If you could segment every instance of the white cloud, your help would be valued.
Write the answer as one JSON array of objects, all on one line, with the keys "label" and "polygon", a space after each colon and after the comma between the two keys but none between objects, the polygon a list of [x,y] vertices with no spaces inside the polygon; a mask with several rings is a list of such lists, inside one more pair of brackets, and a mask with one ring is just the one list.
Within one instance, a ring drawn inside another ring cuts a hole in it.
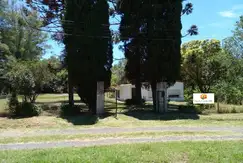
[{"label": "white cloud", "polygon": [[239,16],[238,14],[233,11],[223,11],[218,13],[223,17],[231,18],[235,18]]},{"label": "white cloud", "polygon": [[238,10],[242,10],[243,8],[243,4],[237,4],[239,5],[235,5],[229,10],[219,12],[219,14],[223,17],[231,18],[235,18],[239,17],[241,13],[238,12]]}]

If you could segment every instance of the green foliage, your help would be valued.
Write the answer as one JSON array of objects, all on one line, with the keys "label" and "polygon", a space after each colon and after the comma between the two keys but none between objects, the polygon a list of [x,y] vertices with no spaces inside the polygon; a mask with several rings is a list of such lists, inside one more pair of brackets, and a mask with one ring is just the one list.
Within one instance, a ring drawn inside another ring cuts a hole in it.
[{"label": "green foliage", "polygon": [[8,106],[7,111],[8,109],[9,114],[13,116],[18,114],[19,103],[17,97],[15,93],[11,94],[11,95],[8,100]]},{"label": "green foliage", "polygon": [[[5,78],[7,73],[10,71],[12,63],[12,61],[16,59],[19,60],[38,60],[44,52],[48,47],[45,42],[47,41],[47,35],[38,29],[43,25],[36,11],[29,9],[28,11],[20,6],[17,7],[15,2],[9,3],[6,1],[2,2],[1,0],[0,11],[1,22],[0,37],[0,92],[8,93],[9,89],[9,85],[8,80]],[[31,76],[26,75],[19,71],[23,75],[27,78],[31,79]],[[23,70],[22,66],[21,71]],[[29,82],[29,86],[31,85]],[[24,92],[27,90],[23,90]]]},{"label": "green foliage", "polygon": [[9,100],[7,111],[8,109],[10,116],[15,117],[31,117],[40,115],[41,111],[41,108],[40,108],[36,105],[32,103],[26,102],[19,103],[16,96],[11,96]]},{"label": "green foliage", "polygon": [[21,103],[19,110],[19,114],[16,115],[18,116],[25,117],[29,117],[36,116],[40,115],[41,111],[41,108],[40,108],[36,105],[32,103],[26,102],[22,102],[24,103]]},{"label": "green foliage", "polygon": [[[159,81],[164,81],[173,82],[179,78],[180,62],[181,27],[181,21],[182,5],[181,1],[174,1],[169,3],[162,1],[158,2],[152,0],[150,5],[148,1],[134,1],[131,3],[128,1],[124,1],[118,5],[122,16],[120,31],[121,35],[121,40],[125,42],[124,52],[128,62],[126,70],[126,74],[130,80],[145,80],[151,82],[152,80]],[[178,10],[172,11],[172,7],[174,7]],[[175,38],[175,40],[169,39],[169,37]],[[172,20],[174,23],[172,26]],[[165,69],[170,71],[164,71]]]},{"label": "green foliage", "polygon": [[236,27],[233,32],[233,36],[226,38],[223,43],[223,48],[225,52],[225,55],[221,57],[221,61],[227,69],[225,77],[215,85],[214,90],[216,93],[217,97],[220,102],[223,102],[233,104],[243,104],[243,55],[242,57],[243,51],[243,31],[243,16],[241,16],[239,21],[236,23]]},{"label": "green foliage", "polygon": [[145,105],[145,100],[143,99],[141,100],[141,104],[140,102],[138,103],[137,99],[133,98],[135,99],[129,99],[125,100],[125,105],[129,106],[136,105]]},{"label": "green foliage", "polygon": [[180,106],[179,106],[178,110],[182,113],[190,113],[201,114],[203,110],[200,106],[194,105],[184,105],[186,106],[182,105]]},{"label": "green foliage", "polygon": [[53,81],[51,82],[55,82],[54,83],[53,87],[52,85],[54,92],[61,93],[66,92],[67,90],[68,75],[67,70],[64,69],[62,70],[56,74],[56,75]]},{"label": "green foliage", "polygon": [[50,74],[49,75],[48,79],[49,78],[48,82],[45,82],[42,90],[40,91],[43,93],[62,93],[67,92],[68,73],[64,67],[60,59],[59,59],[55,57],[51,57],[51,58],[43,60],[42,62],[43,62],[46,67],[47,64],[48,70],[49,71],[51,72],[46,74]]},{"label": "green foliage", "polygon": [[[65,34],[64,40],[65,48],[67,55],[68,71],[70,75],[70,80],[75,87],[77,87],[77,92],[83,102],[87,104],[90,110],[94,113],[96,112],[96,103],[97,81],[104,81],[106,89],[110,86],[111,73],[111,69],[113,60],[112,55],[112,44],[111,33],[108,26],[103,26],[103,24],[109,24],[109,6],[106,0],[98,0],[86,2],[81,9],[80,6],[75,4],[70,1],[66,1],[64,20],[70,20],[76,22],[84,22],[85,26],[81,23],[77,23],[70,29],[69,25],[63,22],[63,28],[66,34],[72,32],[71,36]],[[83,37],[77,36],[82,33]],[[101,37],[105,36],[105,38]]]},{"label": "green foliage", "polygon": [[11,83],[11,88],[18,94],[23,94],[25,97],[24,101],[27,101],[27,97],[31,97],[31,96],[34,92],[35,84],[34,77],[32,73],[29,68],[25,64],[16,62],[12,69],[7,73],[6,78],[7,78],[9,83]]},{"label": "green foliage", "polygon": [[187,88],[188,87],[193,87],[193,89],[199,89],[200,92],[206,93],[211,91],[213,85],[215,85],[218,81],[222,79],[225,74],[226,69],[224,65],[222,65],[221,58],[223,56],[223,52],[220,47],[220,42],[217,40],[205,40],[201,41],[199,40],[195,40],[197,41],[193,41],[183,44],[182,47],[182,78]]},{"label": "green foliage", "polygon": [[20,94],[24,95],[23,101],[27,102],[28,101],[33,103],[36,99],[38,95],[38,94],[45,84],[49,82],[52,78],[52,75],[48,67],[48,65],[41,61],[37,62],[25,61],[21,61],[17,62],[14,62],[14,63],[11,68],[5,76],[8,82],[10,83],[12,91],[14,91],[18,94]]},{"label": "green foliage", "polygon": [[80,106],[76,105],[72,107],[68,104],[63,103],[60,108],[61,110],[61,115],[64,116],[76,116],[80,114],[80,110],[81,110]]},{"label": "green foliage", "polygon": [[126,60],[121,60],[123,61],[119,61],[117,65],[116,63],[112,68],[112,70],[111,85],[113,86],[117,86],[121,84],[127,84],[128,82],[125,76],[125,72]]},{"label": "green foliage", "polygon": [[[43,54],[44,50],[48,48],[44,43],[47,39],[47,35],[41,31],[35,29],[39,29],[42,25],[42,21],[38,18],[38,15],[36,11],[28,10],[30,11],[25,12],[24,9],[20,8],[16,11],[16,6],[12,5],[8,5],[5,9],[5,11],[1,16],[4,21],[5,22],[1,24],[1,33],[2,41],[7,45],[8,45],[10,53],[17,58],[26,59],[24,60],[31,59],[37,59]],[[24,15],[20,13],[25,13]]]},{"label": "green foliage", "polygon": [[216,94],[218,101],[223,102],[230,104],[242,104],[243,102],[243,93],[242,82],[243,82],[242,78],[238,78],[237,81],[233,81],[225,80],[219,81],[214,87],[214,89],[213,89]]},{"label": "green foliage", "polygon": [[235,29],[233,31],[233,36],[227,38],[222,41],[224,41],[223,44],[224,48],[229,52],[235,57],[237,58],[241,58],[242,60],[243,56],[243,15],[241,16],[240,17],[239,21],[237,21],[235,25]]},{"label": "green foliage", "polygon": [[231,113],[237,113],[236,109],[234,107],[231,111]]},{"label": "green foliage", "polygon": [[[152,86],[154,107],[155,105],[156,94],[155,91],[157,82],[166,82],[173,84],[180,76],[180,64],[181,56],[180,52],[181,40],[181,31],[182,27],[181,18],[182,14],[190,14],[193,9],[191,3],[186,5],[184,9],[181,1],[147,1],[135,0],[133,1],[125,0],[123,1],[118,1],[118,10],[121,15],[121,25],[119,30],[121,34],[120,39],[125,43],[123,51],[124,51],[127,62],[125,70],[127,78],[136,85],[136,93],[138,100],[141,95],[141,82],[149,82]],[[192,28],[189,33],[192,35],[197,34]],[[194,29],[196,29],[195,25]]]}]

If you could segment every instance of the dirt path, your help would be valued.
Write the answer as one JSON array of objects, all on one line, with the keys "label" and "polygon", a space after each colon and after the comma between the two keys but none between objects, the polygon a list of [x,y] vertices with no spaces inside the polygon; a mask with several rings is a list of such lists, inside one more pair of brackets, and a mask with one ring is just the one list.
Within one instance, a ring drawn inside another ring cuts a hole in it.
[{"label": "dirt path", "polygon": [[242,133],[243,135],[243,127],[187,127],[169,126],[166,126],[162,127],[146,127],[126,128],[113,128],[115,127],[109,128],[97,128],[77,129],[70,129],[52,130],[54,129],[46,130],[34,130],[23,132],[14,130],[10,131],[2,131],[0,134],[0,138],[5,137],[26,137],[37,136],[58,135],[65,135],[86,134],[114,134],[118,133],[135,132],[159,132],[163,131],[170,132],[217,132],[229,132]]},{"label": "dirt path", "polygon": [[17,144],[8,144],[0,145],[0,150],[15,150],[34,149],[44,149],[53,148],[74,147],[79,147],[96,146],[107,145],[118,144],[139,143],[160,142],[181,141],[216,141],[239,140],[243,140],[243,135],[241,136],[167,136],[155,138],[113,138],[101,139],[89,141],[68,141],[48,142],[33,143]]}]

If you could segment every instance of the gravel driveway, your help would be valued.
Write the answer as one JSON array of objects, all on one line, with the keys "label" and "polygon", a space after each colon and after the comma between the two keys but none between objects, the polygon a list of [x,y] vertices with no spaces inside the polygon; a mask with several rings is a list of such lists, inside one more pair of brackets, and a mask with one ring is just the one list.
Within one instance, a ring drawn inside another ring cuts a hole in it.
[{"label": "gravel driveway", "polygon": [[77,129],[70,129],[52,130],[54,129],[46,130],[35,130],[23,132],[11,131],[2,131],[0,134],[0,138],[3,137],[19,137],[38,136],[59,135],[65,135],[86,134],[114,134],[118,133],[135,132],[158,132],[162,131],[175,132],[229,132],[242,133],[243,135],[243,127],[187,127],[169,126],[166,126],[162,127],[146,127],[126,128],[117,128],[113,127],[109,128],[97,128]]},{"label": "gravel driveway", "polygon": [[125,143],[134,143],[157,142],[180,141],[202,141],[225,140],[243,140],[243,127],[186,127],[168,126],[163,127],[148,127],[126,128],[99,128],[77,129],[73,129],[51,130],[43,130],[22,132],[10,131],[5,131],[0,133],[0,138],[15,137],[27,137],[36,136],[59,135],[64,135],[87,134],[110,134],[132,132],[157,132],[161,131],[180,132],[231,132],[240,134],[241,135],[221,136],[166,136],[153,138],[151,137],[129,138],[105,138],[93,140],[79,141],[63,141],[49,142],[27,143],[0,144],[0,150],[10,150],[33,149],[43,149],[47,148],[68,147],[81,147],[88,146],[105,145]]},{"label": "gravel driveway", "polygon": [[0,150],[14,150],[33,149],[44,149],[53,148],[74,147],[79,147],[96,146],[107,145],[118,144],[139,143],[160,142],[181,141],[213,141],[234,140],[243,140],[243,135],[239,136],[167,136],[155,138],[111,138],[101,139],[89,141],[68,141],[48,142],[33,143],[15,144],[8,144],[0,145]]}]

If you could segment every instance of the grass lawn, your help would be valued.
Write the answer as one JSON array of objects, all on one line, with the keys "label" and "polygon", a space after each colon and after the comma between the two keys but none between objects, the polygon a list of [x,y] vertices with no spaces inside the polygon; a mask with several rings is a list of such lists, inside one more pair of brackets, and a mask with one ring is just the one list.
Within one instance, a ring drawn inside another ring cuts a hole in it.
[{"label": "grass lawn", "polygon": [[140,114],[134,116],[130,116],[123,114],[119,114],[117,119],[113,116],[109,116],[105,118],[98,119],[94,116],[88,115],[90,116],[86,116],[68,117],[64,118],[53,116],[42,116],[29,118],[19,119],[0,118],[0,132],[4,130],[15,130],[23,132],[26,130],[52,129],[76,128],[109,127],[135,127],[158,126],[188,126],[186,127],[195,126],[236,126],[243,127],[243,113],[235,114],[221,114],[203,115],[199,115],[199,119],[189,119],[187,116],[189,115],[180,115],[176,116],[164,115],[158,116],[160,115],[150,114],[145,115],[142,113],[138,113]]},{"label": "grass lawn", "polygon": [[0,162],[42,162],[83,162],[87,163],[91,162],[102,163],[114,162],[119,163],[133,163],[152,162],[156,163],[169,162],[176,162],[203,163],[208,162],[229,163],[229,162],[236,163],[242,163],[243,159],[243,141],[217,141],[213,142],[180,142],[158,143],[134,144],[130,144],[116,145],[95,147],[77,148],[46,149],[44,150],[32,150],[10,151],[0,151]]},{"label": "grass lawn", "polygon": [[[96,116],[88,115],[87,114],[73,117],[60,117],[56,112],[55,114],[55,109],[59,109],[60,104],[68,99],[67,94],[45,94],[39,96],[37,100],[37,104],[40,105],[55,106],[53,109],[51,106],[49,110],[44,110],[41,116],[37,117],[17,119],[12,119],[5,117],[0,117],[0,133],[2,129],[3,130],[13,129],[22,130],[32,130],[56,128],[63,128],[104,127],[130,127],[161,126],[165,125],[172,126],[207,126],[211,125],[216,126],[243,126],[243,113],[231,114],[216,114],[214,113],[198,115],[199,114],[188,114],[176,112],[174,113],[168,113],[164,115],[151,112],[151,106],[147,105],[142,111],[133,110],[126,108],[122,102],[118,102],[118,119],[113,116],[115,112],[115,104],[114,100],[106,98],[106,102],[105,104],[106,110],[109,114],[101,118],[97,118]],[[0,114],[1,116],[1,111],[4,112],[4,107],[6,103],[6,99],[0,99]],[[74,99],[78,100],[78,96],[76,94]],[[175,105],[180,105],[180,103],[171,103]],[[241,109],[242,106],[236,106]]]},{"label": "grass lawn", "polygon": [[225,135],[223,136],[230,135],[238,135],[232,132],[183,132],[171,132],[167,131],[169,132],[139,132],[127,133],[107,134],[84,134],[64,135],[60,135],[42,136],[38,136],[18,137],[11,137],[3,138],[5,137],[0,138],[0,144],[17,143],[39,142],[61,141],[65,141],[69,140],[73,141],[74,140],[78,140],[82,141],[87,140],[94,140],[108,138],[123,138],[148,137],[153,138],[165,136],[220,136]]}]

